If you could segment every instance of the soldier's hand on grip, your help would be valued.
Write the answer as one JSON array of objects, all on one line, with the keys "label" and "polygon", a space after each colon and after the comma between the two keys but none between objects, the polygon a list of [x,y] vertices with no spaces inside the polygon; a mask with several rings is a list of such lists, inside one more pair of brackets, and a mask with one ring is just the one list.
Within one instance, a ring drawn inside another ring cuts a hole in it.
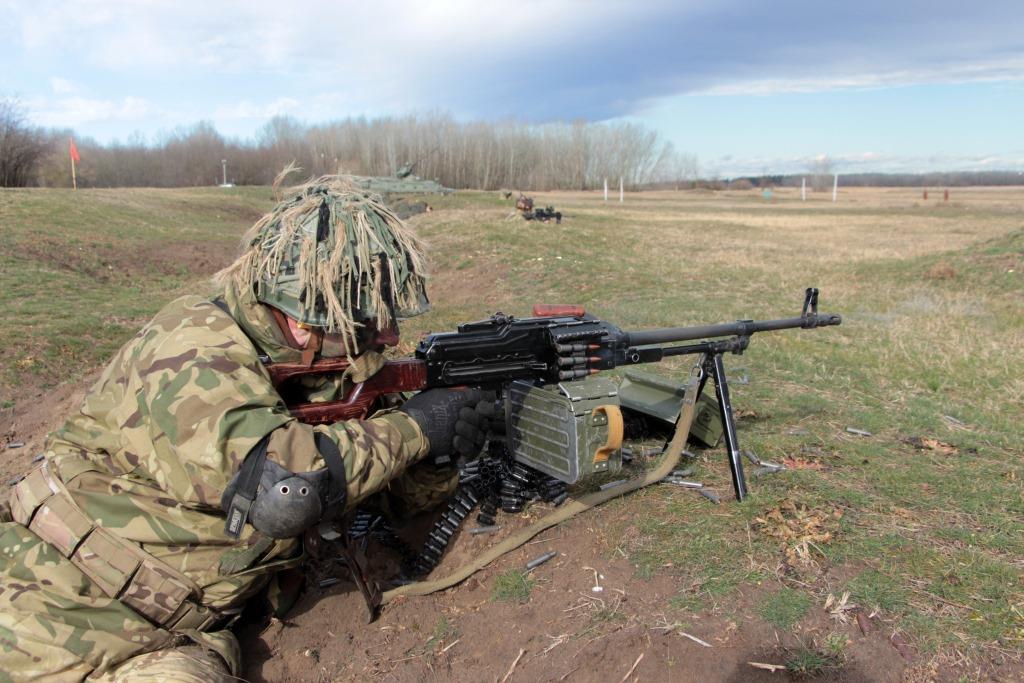
[{"label": "soldier's hand on grip", "polygon": [[[460,422],[460,413],[465,409],[471,412],[483,397],[483,393],[478,389],[458,388],[460,389],[432,389],[416,394],[398,409],[413,418],[429,441],[430,447],[428,454],[430,457],[449,456],[454,452],[463,453],[462,448],[469,448],[480,438],[474,433],[480,431],[468,422],[459,428],[464,434],[457,434],[457,426]],[[465,434],[473,435],[468,438]]]},{"label": "soldier's hand on grip", "polygon": [[486,442],[489,433],[493,431],[503,431],[504,425],[503,415],[499,415],[498,401],[495,392],[481,392],[481,399],[473,405],[464,407],[459,411],[459,418],[455,426],[456,435],[453,440],[454,449],[460,455],[469,459],[475,458],[480,452]]}]

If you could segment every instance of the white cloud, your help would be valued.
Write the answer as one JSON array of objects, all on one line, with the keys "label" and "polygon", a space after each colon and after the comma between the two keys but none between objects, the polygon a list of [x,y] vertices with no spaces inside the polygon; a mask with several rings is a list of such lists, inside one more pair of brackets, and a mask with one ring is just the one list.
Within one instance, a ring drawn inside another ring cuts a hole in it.
[{"label": "white cloud", "polygon": [[76,93],[78,90],[77,86],[70,81],[66,79],[58,77],[51,77],[50,80],[51,89],[55,95],[66,95]]},{"label": "white cloud", "polygon": [[[687,94],[724,96],[747,95],[767,96],[779,94],[819,92],[823,91],[857,89],[869,89],[926,84],[1007,81],[1024,81],[1024,57],[1010,57],[1005,60],[948,64],[931,68],[889,70],[885,69],[825,77],[759,79],[720,84],[693,91]],[[842,72],[843,66],[829,68],[830,72]]]},{"label": "white cloud", "polygon": [[[30,52],[75,52],[84,60],[110,68],[157,66],[210,66],[224,69],[247,68],[289,68],[301,63],[371,66],[378,71],[397,69],[415,71],[448,55],[474,55],[483,60],[497,48],[542,46],[571,25],[579,33],[592,24],[629,16],[633,10],[611,0],[555,2],[481,3],[470,0],[443,0],[426,3],[385,0],[374,3],[327,3],[314,0],[294,0],[285,7],[275,0],[260,0],[193,3],[158,0],[82,0],[72,3],[43,0],[30,3],[11,3],[23,44]],[[651,7],[669,3],[657,0]]]},{"label": "white cloud", "polygon": [[76,96],[56,99],[34,99],[26,102],[33,115],[33,121],[41,126],[64,127],[72,127],[91,123],[109,121],[140,122],[153,114],[153,110],[147,100],[138,97],[128,96],[114,100]]},{"label": "white cloud", "polygon": [[293,98],[283,97],[274,100],[268,103],[258,104],[247,100],[219,107],[215,110],[212,116],[214,120],[263,119],[268,119],[275,116],[288,114],[296,112],[300,105],[299,101]]}]

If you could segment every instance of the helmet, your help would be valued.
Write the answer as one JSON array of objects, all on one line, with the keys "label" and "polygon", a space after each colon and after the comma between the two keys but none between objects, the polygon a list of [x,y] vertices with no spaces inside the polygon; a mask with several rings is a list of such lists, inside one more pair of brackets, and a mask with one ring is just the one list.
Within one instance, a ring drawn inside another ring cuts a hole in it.
[{"label": "helmet", "polygon": [[256,223],[246,235],[242,255],[216,277],[223,283],[233,282],[240,292],[250,287],[259,301],[278,309],[300,323],[321,329],[325,334],[343,334],[346,340],[357,346],[357,329],[372,320],[383,330],[399,319],[414,316],[430,310],[426,295],[422,244],[379,197],[354,188],[343,176],[324,176],[292,190],[291,195]]}]

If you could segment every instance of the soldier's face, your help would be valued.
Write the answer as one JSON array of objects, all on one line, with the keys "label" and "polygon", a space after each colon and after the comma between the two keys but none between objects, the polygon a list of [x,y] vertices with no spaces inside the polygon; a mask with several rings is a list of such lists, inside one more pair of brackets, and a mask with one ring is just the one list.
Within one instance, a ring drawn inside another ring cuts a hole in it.
[{"label": "soldier's face", "polygon": [[[376,321],[370,320],[359,329],[360,351],[368,349],[379,349],[386,346],[396,346],[399,341],[399,335],[397,323],[393,322],[383,330],[377,328]],[[302,350],[307,346],[312,336],[312,331],[307,327],[301,326],[293,319],[286,316],[290,333]],[[331,355],[341,355],[345,353],[345,343],[343,334],[328,334],[323,337],[322,344],[325,349],[337,350],[337,354],[332,353]]]},{"label": "soldier's face", "polygon": [[306,327],[300,327],[299,324],[293,319],[287,316],[287,321],[289,329],[291,335],[303,350],[307,346],[312,335],[311,330]]}]

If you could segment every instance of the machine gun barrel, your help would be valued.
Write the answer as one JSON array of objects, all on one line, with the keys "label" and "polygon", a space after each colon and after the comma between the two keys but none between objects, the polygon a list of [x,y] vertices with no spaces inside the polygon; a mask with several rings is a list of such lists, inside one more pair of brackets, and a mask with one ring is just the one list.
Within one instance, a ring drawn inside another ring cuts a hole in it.
[{"label": "machine gun barrel", "polygon": [[626,333],[628,346],[645,346],[729,336],[748,336],[753,333],[798,328],[808,329],[817,327],[841,324],[842,318],[838,314],[816,313],[806,316],[766,321],[738,321],[734,323],[728,323],[690,327],[663,328]]}]

